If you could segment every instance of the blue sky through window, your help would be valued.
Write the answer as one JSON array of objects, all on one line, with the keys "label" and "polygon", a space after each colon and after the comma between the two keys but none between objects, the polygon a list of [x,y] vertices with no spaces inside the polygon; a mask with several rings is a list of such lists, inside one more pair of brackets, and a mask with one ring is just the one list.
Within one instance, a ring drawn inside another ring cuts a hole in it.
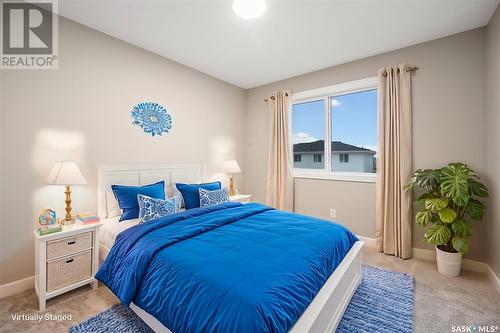
[{"label": "blue sky through window", "polygon": [[[377,136],[377,90],[370,90],[357,93],[348,94],[334,97],[330,100],[333,105],[332,124],[332,141],[339,141],[360,147],[362,146],[369,149],[376,150]],[[324,139],[324,100],[310,102],[292,105],[292,130],[294,143],[307,142],[311,142]]]}]

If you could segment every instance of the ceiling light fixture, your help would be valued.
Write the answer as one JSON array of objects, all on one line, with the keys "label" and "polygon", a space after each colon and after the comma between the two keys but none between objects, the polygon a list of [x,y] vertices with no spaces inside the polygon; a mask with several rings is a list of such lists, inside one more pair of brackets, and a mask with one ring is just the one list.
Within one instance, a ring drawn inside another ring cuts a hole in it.
[{"label": "ceiling light fixture", "polygon": [[265,0],[234,0],[232,6],[234,12],[239,16],[246,19],[253,19],[258,17],[262,15],[266,9],[266,5]]}]

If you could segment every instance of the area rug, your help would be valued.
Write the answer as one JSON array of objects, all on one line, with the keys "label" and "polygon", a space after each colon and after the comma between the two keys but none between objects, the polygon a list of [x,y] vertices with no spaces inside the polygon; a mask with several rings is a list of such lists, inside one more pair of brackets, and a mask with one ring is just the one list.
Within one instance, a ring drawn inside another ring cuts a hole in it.
[{"label": "area rug", "polygon": [[131,309],[120,304],[114,304],[111,308],[100,313],[76,325],[69,328],[69,333],[147,333],[153,333],[155,332],[141,320]]},{"label": "area rug", "polygon": [[[337,333],[349,333],[364,332],[368,333],[387,332],[396,332],[401,333],[412,332],[413,320],[414,280],[413,276],[381,269],[366,265],[362,266],[362,282],[354,294],[337,329]],[[89,333],[122,332],[154,333],[131,309],[120,304],[116,304],[109,309],[77,325],[73,326],[69,329],[69,333]]]},{"label": "area rug", "polygon": [[413,332],[414,290],[414,279],[412,275],[385,270],[366,265],[362,266],[362,281],[352,298],[337,329],[337,333],[359,333],[364,332],[368,333],[383,332],[405,333]]}]

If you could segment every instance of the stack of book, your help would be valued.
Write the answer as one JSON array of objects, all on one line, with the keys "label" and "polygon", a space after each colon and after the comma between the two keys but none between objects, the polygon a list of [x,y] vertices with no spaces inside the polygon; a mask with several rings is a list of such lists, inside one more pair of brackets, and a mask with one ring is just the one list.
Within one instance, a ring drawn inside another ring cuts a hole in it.
[{"label": "stack of book", "polygon": [[94,214],[90,212],[83,212],[85,213],[80,213],[76,215],[75,220],[80,223],[83,224],[87,224],[96,223],[100,221],[99,217]]},{"label": "stack of book", "polygon": [[62,231],[62,227],[61,225],[56,223],[57,224],[51,224],[42,226],[37,229],[39,235],[41,236],[50,234]]}]

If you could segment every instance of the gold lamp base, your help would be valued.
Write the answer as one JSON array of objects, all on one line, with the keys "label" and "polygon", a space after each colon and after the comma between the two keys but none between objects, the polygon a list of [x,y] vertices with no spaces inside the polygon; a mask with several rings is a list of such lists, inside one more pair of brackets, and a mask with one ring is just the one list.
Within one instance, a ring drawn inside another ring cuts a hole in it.
[{"label": "gold lamp base", "polygon": [[230,197],[235,195],[234,184],[233,176],[231,173],[230,177],[229,192]]},{"label": "gold lamp base", "polygon": [[66,215],[64,220],[62,220],[62,223],[66,225],[72,223],[73,219],[71,215],[71,209],[72,211],[71,202],[71,189],[70,185],[66,185],[66,190],[64,193],[66,194],[66,198],[65,201],[66,205],[65,212],[66,210]]}]

